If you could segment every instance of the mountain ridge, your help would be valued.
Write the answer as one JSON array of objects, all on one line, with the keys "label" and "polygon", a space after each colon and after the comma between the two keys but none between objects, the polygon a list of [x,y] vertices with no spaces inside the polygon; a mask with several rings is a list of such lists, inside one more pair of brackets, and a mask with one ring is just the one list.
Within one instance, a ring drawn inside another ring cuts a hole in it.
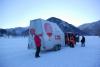
[{"label": "mountain ridge", "polygon": [[95,35],[100,36],[100,20],[90,23],[87,23],[79,26],[78,28],[83,31],[89,34],[90,35]]}]

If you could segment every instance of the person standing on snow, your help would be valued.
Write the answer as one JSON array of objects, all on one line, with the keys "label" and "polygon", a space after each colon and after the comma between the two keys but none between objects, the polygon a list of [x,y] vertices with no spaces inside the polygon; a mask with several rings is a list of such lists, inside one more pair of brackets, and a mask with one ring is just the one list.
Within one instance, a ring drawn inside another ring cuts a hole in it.
[{"label": "person standing on snow", "polygon": [[41,57],[39,55],[41,47],[41,40],[39,36],[39,35],[34,34],[34,39],[36,46],[36,51],[35,56],[36,58]]},{"label": "person standing on snow", "polygon": [[34,38],[33,38],[36,46],[36,50],[35,55],[36,58],[41,57],[39,55],[41,48],[41,40],[40,36],[42,36],[42,34],[38,35],[36,33],[35,29],[31,29],[30,31],[33,37],[34,34]]},{"label": "person standing on snow", "polygon": [[75,40],[74,36],[71,36],[70,39],[70,45],[73,49],[75,44]]},{"label": "person standing on snow", "polygon": [[86,37],[82,36],[81,43],[81,47],[85,47],[85,38]]}]

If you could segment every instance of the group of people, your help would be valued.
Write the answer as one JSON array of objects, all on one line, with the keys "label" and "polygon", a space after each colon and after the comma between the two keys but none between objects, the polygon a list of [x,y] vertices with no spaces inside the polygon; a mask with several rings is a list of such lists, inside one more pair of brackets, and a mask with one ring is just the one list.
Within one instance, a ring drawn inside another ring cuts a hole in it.
[{"label": "group of people", "polygon": [[66,45],[72,47],[70,48],[74,48],[74,47],[76,44],[76,42],[81,42],[81,47],[85,47],[85,37],[83,36],[81,36],[81,40],[80,41],[79,35],[75,35],[72,33],[67,33],[65,36],[65,43]]}]

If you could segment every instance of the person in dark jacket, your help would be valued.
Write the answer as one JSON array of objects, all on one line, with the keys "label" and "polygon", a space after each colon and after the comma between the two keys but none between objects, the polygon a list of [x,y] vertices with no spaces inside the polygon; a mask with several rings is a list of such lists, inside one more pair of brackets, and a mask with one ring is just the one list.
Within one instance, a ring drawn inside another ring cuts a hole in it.
[{"label": "person in dark jacket", "polygon": [[86,37],[82,36],[81,43],[81,47],[85,47],[85,38]]}]

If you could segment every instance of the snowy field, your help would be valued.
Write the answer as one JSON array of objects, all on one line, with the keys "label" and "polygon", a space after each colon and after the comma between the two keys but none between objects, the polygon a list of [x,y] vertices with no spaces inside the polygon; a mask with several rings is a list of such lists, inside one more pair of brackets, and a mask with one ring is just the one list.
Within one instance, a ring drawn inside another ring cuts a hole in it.
[{"label": "snowy field", "polygon": [[40,58],[36,58],[34,57],[35,51],[36,50],[28,50],[27,47],[28,42],[28,38],[21,37],[17,38],[0,38],[0,67],[100,67],[100,37],[91,36],[87,37],[86,38],[86,47],[81,47],[80,43],[76,43],[78,44],[74,47],[76,48],[64,47],[59,51],[55,51],[41,52],[40,55],[41,57]]}]

